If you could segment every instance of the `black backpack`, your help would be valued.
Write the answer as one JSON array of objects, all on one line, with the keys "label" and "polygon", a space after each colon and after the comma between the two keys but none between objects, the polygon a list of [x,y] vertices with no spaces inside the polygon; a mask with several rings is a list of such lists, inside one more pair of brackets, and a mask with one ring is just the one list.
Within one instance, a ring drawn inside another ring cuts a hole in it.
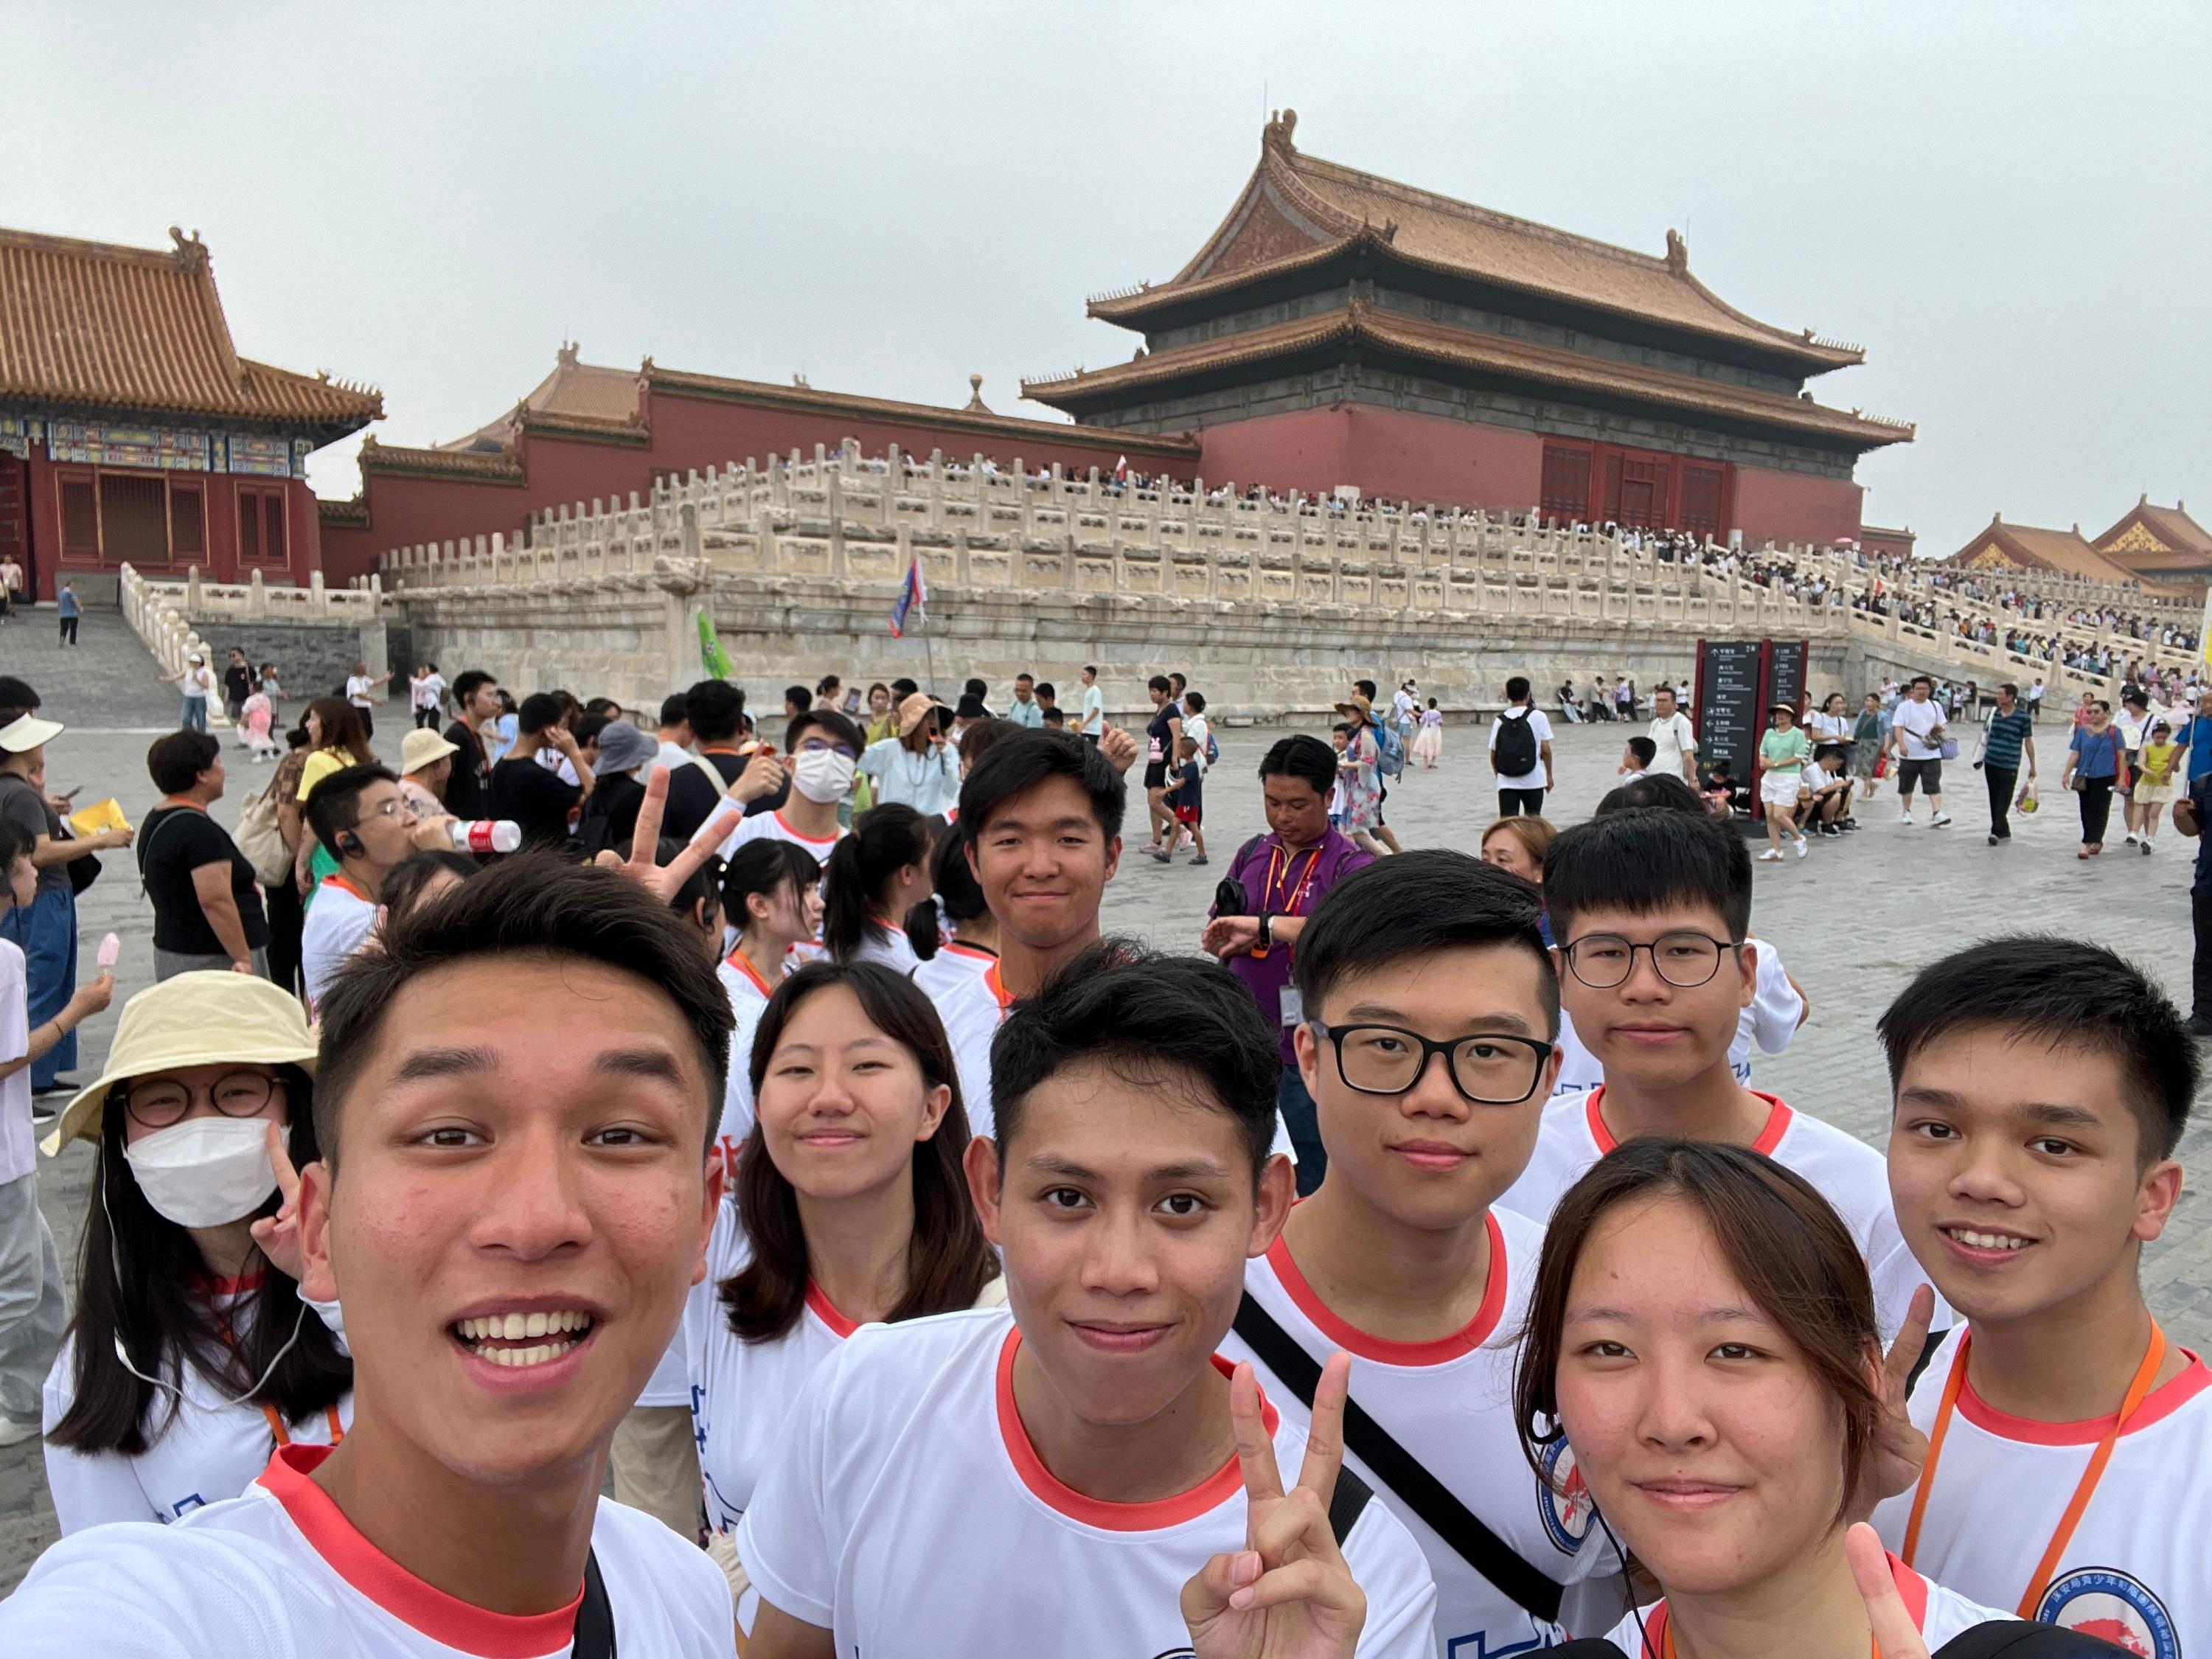
[{"label": "black backpack", "polygon": [[1507,711],[1500,716],[1493,750],[1500,777],[1522,777],[1537,769],[1540,750],[1526,709]]}]

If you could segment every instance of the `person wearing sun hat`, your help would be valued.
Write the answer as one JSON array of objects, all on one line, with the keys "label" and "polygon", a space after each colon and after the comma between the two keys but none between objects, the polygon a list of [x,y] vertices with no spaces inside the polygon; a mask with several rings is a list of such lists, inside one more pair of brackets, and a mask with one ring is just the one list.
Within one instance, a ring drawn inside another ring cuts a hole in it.
[{"label": "person wearing sun hat", "polygon": [[71,1333],[46,1380],[41,1415],[48,1485],[64,1534],[112,1521],[171,1521],[198,1504],[237,1496],[263,1471],[276,1445],[336,1443],[350,1420],[351,1364],[331,1323],[300,1299],[295,1170],[320,1158],[311,1115],[316,1045],[296,999],[258,976],[206,970],[182,974],[139,993],[125,1004],[103,1074],[70,1100],[44,1145],[49,1155],[80,1138],[97,1148]]},{"label": "person wearing sun hat", "polygon": [[452,768],[452,757],[459,752],[459,747],[432,727],[419,726],[406,732],[400,746],[399,788],[422,821],[448,816],[442,797]]},{"label": "person wearing sun hat", "polygon": [[860,757],[859,769],[876,781],[875,799],[878,804],[896,802],[912,805],[925,817],[941,816],[957,802],[960,784],[957,749],[945,740],[941,702],[918,690],[899,702],[895,714],[896,734],[868,744]]},{"label": "person wearing sun hat", "polygon": [[[0,936],[15,944],[26,957],[29,1019],[33,1027],[60,1014],[77,987],[77,928],[76,896],[69,865],[104,849],[130,847],[134,831],[120,827],[74,838],[66,834],[59,814],[46,794],[45,747],[65,731],[63,724],[26,713],[0,729],[0,816],[21,826],[33,839],[32,862],[39,874],[33,902],[0,911]],[[58,1074],[76,1066],[76,1044],[72,1033],[34,1060],[30,1071],[33,1092],[45,1093],[64,1085]]]},{"label": "person wearing sun hat", "polygon": [[1387,852],[1376,837],[1381,815],[1382,782],[1379,745],[1369,698],[1356,690],[1340,697],[1334,706],[1347,739],[1340,758],[1339,777],[1344,787],[1343,819],[1338,827],[1359,847],[1376,857]]}]

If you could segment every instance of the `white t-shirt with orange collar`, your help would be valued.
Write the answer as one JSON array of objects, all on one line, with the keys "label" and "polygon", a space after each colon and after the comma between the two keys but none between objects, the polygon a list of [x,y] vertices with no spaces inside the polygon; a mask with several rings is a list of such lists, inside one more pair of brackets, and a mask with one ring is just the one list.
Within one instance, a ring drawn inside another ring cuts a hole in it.
[{"label": "white t-shirt with orange collar", "polygon": [[716,1146],[725,1163],[727,1178],[735,1178],[737,1152],[749,1136],[756,1116],[750,1074],[750,1061],[755,1036],[775,987],[742,952],[733,949],[717,969],[717,976],[728,998],[736,1022],[731,1040],[728,1073]]},{"label": "white t-shirt with orange collar", "polygon": [[[2150,1659],[2212,1655],[2212,1568],[2208,1568],[2207,1540],[2212,1537],[2212,1372],[2192,1353],[2186,1369],[2148,1395],[2130,1419],[2037,1607],[2038,1620],[2102,1638]],[[1983,1402],[1962,1376],[1915,1547],[1914,1567],[1993,1607],[2015,1609],[2112,1419],[2051,1425],[2011,1417]],[[1924,1433],[1931,1431],[1965,1332],[1954,1330],[1920,1376],[1908,1406],[1911,1422]],[[1879,1505],[1872,1519],[1888,1548],[1901,1551],[1914,1498],[1910,1490]]]},{"label": "white t-shirt with orange collar", "polygon": [[979,980],[994,966],[998,959],[994,951],[954,941],[943,944],[935,956],[915,968],[912,976],[916,985],[934,1001],[964,987],[969,980]]},{"label": "white t-shirt with orange collar", "polygon": [[[44,1449],[46,1476],[59,1526],[64,1535],[112,1522],[172,1522],[203,1507],[239,1496],[262,1473],[276,1447],[295,1443],[327,1446],[341,1437],[352,1416],[351,1395],[298,1422],[286,1422],[274,1408],[255,1402],[231,1403],[231,1389],[211,1382],[196,1365],[181,1367],[181,1400],[161,1395],[146,1426],[149,1444],[140,1453],[80,1450],[47,1442]],[[76,1397],[76,1364],[73,1342],[58,1352],[43,1386],[42,1430],[50,1434],[68,1413]],[[209,1310],[227,1324],[246,1317],[240,1303],[262,1282],[256,1277],[210,1280],[204,1286]],[[284,1322],[317,1317],[312,1307],[296,1301],[276,1313]],[[147,1368],[161,1376],[170,1375],[166,1365]]]},{"label": "white t-shirt with orange collar", "polygon": [[1000,963],[994,957],[973,972],[944,975],[943,988],[930,991],[949,1041],[958,1073],[961,1093],[972,1134],[988,1137],[995,1134],[990,1054],[991,1042],[1013,1000],[1001,981]]},{"label": "white t-shirt with orange collar", "polygon": [[[1890,1565],[1899,1595],[1931,1653],[1956,1638],[1980,1626],[2010,1616],[1973,1603],[1941,1584],[1933,1583],[1892,1557]],[[1649,1608],[1626,1616],[1608,1633],[1607,1639],[1632,1659],[1657,1659],[1668,1651],[1666,1638],[1668,1614],[1664,1598]]]},{"label": "white t-shirt with orange collar", "polygon": [[[0,1651],[18,1659],[549,1659],[570,1653],[575,1605],[538,1615],[506,1615],[471,1607],[416,1577],[369,1543],[308,1475],[328,1449],[295,1443],[282,1449],[243,1495],[192,1510],[172,1527],[118,1523],[69,1535],[45,1553],[15,1593],[0,1603]],[[623,1659],[726,1659],[732,1648],[732,1610],[726,1580],[708,1556],[649,1516],[600,1498],[591,1534]]]},{"label": "white t-shirt with orange collar", "polygon": [[[860,1328],[817,1368],[805,1398],[784,1424],[778,1448],[739,1526],[738,1552],[762,1597],[795,1618],[833,1632],[838,1654],[1067,1652],[1073,1632],[1084,1653],[1160,1656],[1189,1651],[1178,1601],[1183,1585],[1213,1554],[1244,1548],[1248,1504],[1235,1455],[1191,1492],[1147,1504],[1115,1504],[1087,1498],[1057,1481],[1034,1450],[1014,1402],[1011,1374],[1020,1337],[1008,1311],[994,1308]],[[1360,1659],[1434,1659],[1435,1589],[1419,1547],[1384,1503],[1370,1502],[1346,1535],[1342,1553],[1368,1600]],[[1293,1480],[1304,1455],[1305,1435],[1265,1405],[1279,1463]]]},{"label": "white t-shirt with orange collar", "polygon": [[[687,1364],[690,1401],[710,1528],[727,1534],[737,1531],[764,1471],[781,1445],[787,1416],[808,1389],[817,1370],[859,1328],[838,1312],[816,1286],[809,1285],[805,1306],[792,1329],[774,1340],[750,1343],[731,1331],[720,1287],[750,1260],[746,1236],[734,1202],[720,1204],[707,1253],[708,1277],[690,1291],[680,1334]],[[757,1595],[750,1589],[738,1598],[738,1624],[750,1632],[757,1607]]]},{"label": "white t-shirt with orange collar", "polygon": [[301,969],[310,1016],[313,1015],[343,963],[368,939],[374,927],[379,906],[343,874],[325,876],[305,921],[301,943]]},{"label": "white t-shirt with orange collar", "polygon": [[[1554,1458],[1565,1498],[1538,1480],[1528,1464],[1515,1422],[1512,1394],[1518,1334],[1525,1318],[1543,1240],[1543,1229],[1519,1215],[1492,1210],[1487,1219],[1491,1251],[1485,1297],[1474,1320],[1461,1332],[1433,1342],[1405,1343],[1373,1337],[1337,1317],[1312,1290],[1281,1237],[1246,1269],[1245,1291],[1317,1364],[1340,1348],[1352,1355],[1351,1398],[1522,1559],[1556,1583],[1578,1587],[1575,1604],[1601,1608],[1606,1618],[1629,1602],[1619,1559],[1578,1493],[1564,1441]],[[1478,1572],[1391,1491],[1371,1468],[1349,1450],[1346,1460],[1391,1508],[1424,1549],[1437,1587],[1437,1654],[1452,1659],[1558,1644],[1571,1632],[1528,1612]],[[1224,1357],[1253,1360],[1263,1389],[1299,1427],[1310,1419],[1309,1409],[1232,1331],[1223,1345]]]},{"label": "white t-shirt with orange collar", "polygon": [[[1769,1116],[1752,1148],[1801,1176],[1834,1206],[1856,1243],[1870,1272],[1881,1340],[1887,1345],[1902,1326],[1913,1291],[1928,1279],[1897,1228],[1883,1157],[1845,1132],[1792,1109],[1774,1096],[1753,1091],[1769,1108]],[[1586,1171],[1617,1144],[1601,1116],[1602,1085],[1586,1093],[1556,1097],[1546,1108],[1528,1166],[1497,1204],[1547,1224],[1561,1197]],[[1954,1322],[1939,1294],[1933,1330],[1943,1331]]]},{"label": "white t-shirt with orange collar", "polygon": [[781,809],[744,817],[716,849],[726,861],[733,856],[738,848],[756,840],[772,839],[799,846],[825,862],[837,842],[848,831],[840,825],[827,837],[813,836],[797,831],[787,823]]}]

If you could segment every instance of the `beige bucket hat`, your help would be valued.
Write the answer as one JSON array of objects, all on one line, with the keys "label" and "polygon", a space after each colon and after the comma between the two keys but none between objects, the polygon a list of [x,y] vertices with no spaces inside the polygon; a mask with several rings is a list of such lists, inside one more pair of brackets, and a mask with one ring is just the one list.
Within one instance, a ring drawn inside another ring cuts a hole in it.
[{"label": "beige bucket hat", "polygon": [[99,1139],[101,1107],[116,1083],[174,1068],[234,1062],[295,1065],[312,1075],[316,1068],[316,1045],[297,999],[259,976],[216,969],[183,973],[136,994],[125,1005],[102,1075],[71,1098],[41,1146],[52,1157],[72,1138]]}]

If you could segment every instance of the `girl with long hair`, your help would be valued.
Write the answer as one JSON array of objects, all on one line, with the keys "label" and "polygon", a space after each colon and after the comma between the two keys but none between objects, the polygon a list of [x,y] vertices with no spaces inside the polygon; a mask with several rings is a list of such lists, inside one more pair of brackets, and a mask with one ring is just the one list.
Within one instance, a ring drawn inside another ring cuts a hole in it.
[{"label": "girl with long hair", "polygon": [[903,929],[908,911],[931,895],[931,824],[912,805],[888,801],[856,817],[851,832],[835,846],[823,868],[823,942],[830,956],[839,962],[878,961],[902,975],[910,975],[921,960]]},{"label": "girl with long hair", "polygon": [[63,1532],[117,1520],[171,1522],[193,1507],[237,1496],[264,1470],[275,1448],[293,1442],[335,1444],[350,1419],[351,1364],[336,1334],[301,1297],[293,1170],[319,1158],[310,1109],[316,1050],[297,1000],[258,976],[198,970],[175,976],[131,998],[121,1014],[106,1073],[65,1107],[48,1148],[80,1136],[96,1144],[71,1332],[46,1382],[43,1407],[47,1481]]},{"label": "girl with long hair", "polygon": [[951,1048],[930,1001],[906,979],[878,963],[816,961],[790,975],[768,1004],[745,1065],[759,1112],[707,1249],[708,1276],[691,1293],[683,1323],[714,1553],[731,1576],[740,1629],[749,1630],[757,1606],[734,1549],[736,1527],[781,1435],[788,1407],[806,1389],[816,1367],[862,1323],[921,1318],[1000,1298],[999,1266],[977,1220],[961,1165],[970,1136]]},{"label": "girl with long hair", "polygon": [[957,805],[961,780],[959,750],[945,740],[943,707],[924,693],[915,692],[898,704],[895,714],[896,734],[871,740],[860,758],[860,770],[873,780],[878,803],[905,803],[925,815],[942,816]]},{"label": "girl with long hair", "polygon": [[749,1065],[754,1035],[769,1000],[790,969],[793,947],[814,939],[821,924],[820,865],[811,854],[794,843],[764,837],[739,847],[723,872],[721,893],[724,918],[738,932],[717,972],[735,1016],[727,1082],[716,1146],[732,1176],[738,1152],[753,1131],[754,1108]]},{"label": "girl with long hair", "polygon": [[[1649,1137],[1625,1143],[1591,1168],[1563,1197],[1548,1225],[1516,1378],[1516,1412],[1554,1519],[1571,1534],[1602,1525],[1662,1592],[1656,1607],[1628,1609],[1609,1638],[1630,1659],[1709,1659],[1717,1655],[1787,1653],[1794,1659],[1867,1659],[1876,1625],[1845,1540],[1882,1448],[1885,1388],[1901,1386],[1919,1351],[1917,1337],[1884,1364],[1868,1273],[1851,1234],[1830,1205],[1802,1177],[1755,1152],[1730,1144]],[[2000,1616],[1942,1588],[1889,1557],[1886,1577],[1911,1617],[1924,1652]],[[1880,1554],[1865,1527],[1851,1552]]]},{"label": "girl with long hair", "polygon": [[301,718],[307,752],[291,796],[278,801],[279,830],[287,845],[295,850],[295,884],[307,906],[325,876],[337,872],[339,866],[304,824],[304,805],[316,786],[332,773],[356,764],[376,764],[378,757],[369,745],[359,710],[342,697],[321,697],[310,702]]}]

